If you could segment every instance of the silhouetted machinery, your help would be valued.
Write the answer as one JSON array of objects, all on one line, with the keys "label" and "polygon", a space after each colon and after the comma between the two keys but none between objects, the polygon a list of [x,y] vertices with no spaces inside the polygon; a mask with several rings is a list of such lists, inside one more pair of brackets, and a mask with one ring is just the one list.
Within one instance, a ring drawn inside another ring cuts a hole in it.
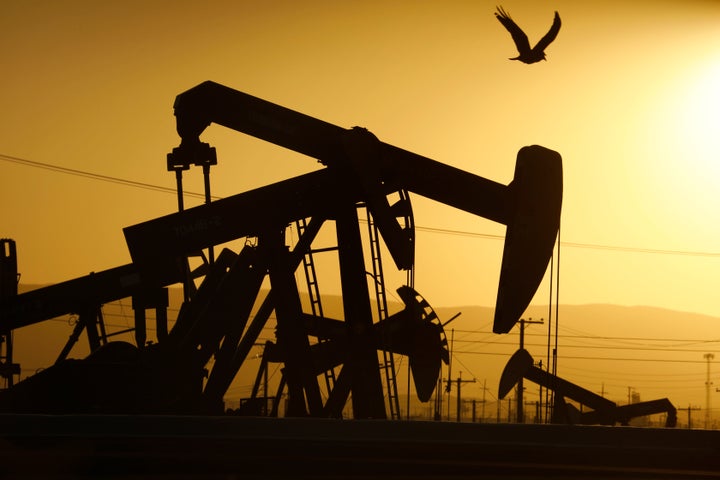
[{"label": "silhouetted machinery", "polygon": [[[557,237],[562,199],[562,168],[559,154],[536,145],[519,150],[513,182],[503,185],[379,141],[374,135],[361,128],[344,129],[212,82],[206,82],[176,97],[175,112],[181,144],[168,155],[168,170],[175,172],[181,193],[183,171],[201,165],[208,179],[210,166],[217,162],[214,148],[200,141],[200,134],[213,122],[317,159],[327,168],[184,210],[181,195],[179,212],[123,229],[133,263],[18,295],[3,296],[0,311],[0,333],[72,312],[80,315],[76,331],[54,365],[0,393],[0,411],[24,412],[223,413],[223,397],[274,311],[277,337],[266,345],[262,364],[282,363],[282,379],[275,398],[287,392],[287,416],[339,417],[350,398],[354,418],[387,418],[386,397],[393,419],[397,414],[397,392],[392,375],[386,378],[387,396],[383,393],[382,371],[393,370],[393,354],[408,356],[418,397],[427,402],[436,386],[441,364],[449,358],[443,326],[428,302],[412,288],[412,281],[397,290],[406,308],[392,315],[388,313],[380,252],[381,238],[399,270],[411,271],[414,263],[414,223],[410,193],[507,225],[494,322],[495,333],[508,333],[527,307],[545,273]],[[344,315],[342,319],[328,318],[322,310],[312,256],[314,239],[325,223],[335,223]],[[134,299],[136,344],[107,340],[100,307],[105,303],[127,297]],[[184,283],[187,296],[172,328],[167,328],[167,285]],[[66,359],[69,348],[82,331],[88,332],[92,353],[83,360]],[[369,282],[358,210],[366,209],[373,274]],[[145,310],[156,309],[158,342],[146,345]],[[307,279],[311,311],[304,311],[295,274],[302,267]],[[240,252],[223,249],[215,259],[213,248],[242,237],[248,239]],[[201,267],[191,270],[187,258],[205,250],[211,253]],[[295,225],[299,237],[288,247],[287,228]],[[266,277],[272,287],[263,298]],[[277,414],[277,400],[271,413]]]},{"label": "silhouetted machinery", "polygon": [[[527,379],[554,392],[553,423],[616,425],[617,424],[628,425],[631,419],[638,417],[661,413],[666,413],[666,427],[675,427],[677,422],[677,410],[667,398],[656,400],[620,405],[584,388],[567,381],[536,366],[531,355],[525,349],[520,349],[509,360],[502,374],[499,387],[499,398],[504,398],[521,378]],[[581,411],[565,399],[573,400],[591,411]]]}]

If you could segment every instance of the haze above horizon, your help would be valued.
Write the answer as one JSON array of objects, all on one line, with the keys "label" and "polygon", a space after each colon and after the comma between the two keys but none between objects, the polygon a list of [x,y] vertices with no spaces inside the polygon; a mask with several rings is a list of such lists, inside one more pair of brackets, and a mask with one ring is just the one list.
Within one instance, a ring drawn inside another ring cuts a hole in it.
[{"label": "haze above horizon", "polygon": [[[524,145],[541,144],[563,155],[564,189],[561,244],[559,301],[568,304],[600,303],[651,306],[720,316],[720,225],[716,221],[720,200],[716,187],[720,154],[720,50],[717,46],[720,3],[705,1],[659,1],[651,6],[613,2],[513,2],[502,5],[533,39],[545,33],[557,9],[564,22],[558,37],[546,50],[548,61],[526,66],[506,59],[517,54],[510,36],[494,17],[494,2],[302,2],[203,2],[96,2],[75,0],[66,2],[8,2],[0,22],[0,40],[11,47],[0,52],[5,87],[0,94],[0,165],[3,223],[0,236],[16,239],[23,283],[55,283],[130,262],[121,228],[177,211],[173,175],[166,171],[165,156],[178,142],[171,106],[176,95],[208,79],[346,128],[362,124],[385,142],[505,184],[511,181],[517,152]],[[416,288],[435,306],[494,305],[505,227],[413,196],[417,233]],[[315,161],[214,125],[202,137],[218,149],[219,164],[211,170],[213,194],[224,197],[319,168]],[[13,158],[162,187],[161,191],[34,167]],[[186,176],[186,190],[202,192],[202,175],[191,171]],[[533,304],[548,302],[549,282],[545,280]],[[401,285],[404,274],[397,274],[391,288]],[[203,201],[189,196],[189,205]]]}]

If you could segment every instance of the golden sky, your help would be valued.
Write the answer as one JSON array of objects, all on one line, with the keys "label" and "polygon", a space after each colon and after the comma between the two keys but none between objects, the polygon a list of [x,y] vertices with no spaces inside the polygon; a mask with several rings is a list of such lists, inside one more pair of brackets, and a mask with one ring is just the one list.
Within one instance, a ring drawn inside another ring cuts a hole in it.
[{"label": "golden sky", "polygon": [[[32,167],[17,159],[173,189],[175,177],[166,171],[165,157],[178,143],[172,107],[176,95],[208,79],[343,127],[365,126],[385,142],[505,184],[512,179],[517,151],[524,145],[539,144],[558,151],[563,157],[564,178],[559,297],[562,304],[644,305],[720,316],[720,196],[716,189],[720,165],[720,1],[508,0],[502,4],[535,43],[547,30],[557,9],[564,25],[547,51],[548,61],[528,66],[507,60],[517,54],[509,34],[493,16],[496,3],[482,0],[192,1],[0,0],[0,72],[0,236],[16,239],[23,283],[55,283],[130,262],[122,228],[176,211],[175,194]],[[704,403],[704,365],[675,362],[660,375],[654,362],[598,362],[605,350],[597,335],[616,337],[610,344],[630,347],[647,343],[630,337],[718,339],[720,332],[709,320],[690,316],[692,325],[665,324],[651,309],[634,333],[620,317],[590,319],[582,326],[565,327],[562,354],[588,357],[560,362],[562,375],[595,391],[606,390],[614,400],[623,400],[627,386],[637,387],[647,400],[668,395],[680,407]],[[415,288],[434,306],[494,305],[505,227],[414,196],[417,243]],[[224,197],[320,168],[316,161],[218,126],[210,126],[201,138],[218,149],[219,164],[212,169],[213,194]],[[485,380],[494,392],[502,364],[514,348],[515,336],[501,339],[508,343],[500,353],[492,353],[498,336],[481,334],[490,327],[462,317],[457,321],[458,370]],[[550,294],[547,278],[534,300],[532,317],[542,316]],[[658,358],[668,342],[658,341],[629,355]],[[197,170],[184,175],[187,191],[202,192],[202,176]],[[543,345],[545,327],[534,326],[527,341]],[[403,283],[405,275],[387,270],[391,292]],[[694,343],[683,361],[701,361],[700,346]],[[338,265],[329,259],[322,272],[332,277]],[[481,397],[480,383],[467,386],[469,396]],[[337,283],[322,283],[323,292],[337,293]],[[199,198],[187,197],[186,205],[200,204]],[[484,355],[461,354],[473,348]]]},{"label": "golden sky", "polygon": [[[173,189],[175,179],[165,168],[165,155],[178,144],[172,108],[175,96],[203,81],[212,80],[346,128],[358,125],[368,128],[383,141],[505,184],[512,179],[516,153],[524,145],[539,144],[560,152],[564,163],[560,303],[648,305],[720,316],[720,196],[716,190],[720,158],[720,1],[508,1],[502,5],[536,42],[548,29],[556,9],[564,22],[556,41],[547,49],[548,61],[528,66],[507,59],[517,54],[510,36],[494,17],[495,1],[205,1],[57,1],[3,0],[0,27],[2,86],[0,93],[0,203],[2,210],[1,236],[16,239],[22,280],[27,283],[54,283],[130,262],[121,228],[176,211],[175,195],[37,168],[10,161],[9,156]],[[417,237],[417,289],[435,305],[494,305],[502,246],[505,227],[414,196]],[[217,148],[219,163],[212,171],[213,194],[227,196],[316,169],[319,165],[313,160],[214,125],[202,137]],[[186,173],[186,190],[202,192],[201,173]],[[547,303],[547,281],[534,302]],[[451,235],[430,230],[443,229],[475,234]]]}]

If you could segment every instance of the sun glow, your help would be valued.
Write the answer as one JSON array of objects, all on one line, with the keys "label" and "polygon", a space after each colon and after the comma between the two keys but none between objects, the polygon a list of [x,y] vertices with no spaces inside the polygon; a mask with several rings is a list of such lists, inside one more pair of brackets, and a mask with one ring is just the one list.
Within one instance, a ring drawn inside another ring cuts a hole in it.
[{"label": "sun glow", "polygon": [[688,153],[687,159],[700,174],[709,180],[716,182],[720,173],[720,57],[710,65],[705,68],[686,86],[685,94],[680,96],[680,103],[675,126],[676,134]]},{"label": "sun glow", "polygon": [[712,56],[678,70],[674,78],[667,78],[653,96],[647,110],[638,120],[644,123],[639,128],[647,134],[638,138],[635,148],[638,184],[636,204],[644,206],[641,225],[644,233],[652,232],[653,240],[665,246],[685,250],[717,250],[720,237],[720,226],[714,221],[720,208],[720,195],[717,187],[720,180],[720,56]]}]

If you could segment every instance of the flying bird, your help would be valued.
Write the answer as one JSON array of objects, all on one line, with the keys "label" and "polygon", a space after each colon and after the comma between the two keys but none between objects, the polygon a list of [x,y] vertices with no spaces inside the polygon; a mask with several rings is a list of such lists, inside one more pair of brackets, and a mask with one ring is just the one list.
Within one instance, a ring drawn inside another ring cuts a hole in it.
[{"label": "flying bird", "polygon": [[497,7],[496,17],[500,22],[510,33],[515,43],[519,53],[519,57],[510,58],[510,60],[518,60],[529,65],[546,59],[544,49],[556,38],[561,26],[561,20],[557,11],[555,13],[553,23],[550,29],[540,41],[531,49],[527,35],[523,31],[501,7]]}]

